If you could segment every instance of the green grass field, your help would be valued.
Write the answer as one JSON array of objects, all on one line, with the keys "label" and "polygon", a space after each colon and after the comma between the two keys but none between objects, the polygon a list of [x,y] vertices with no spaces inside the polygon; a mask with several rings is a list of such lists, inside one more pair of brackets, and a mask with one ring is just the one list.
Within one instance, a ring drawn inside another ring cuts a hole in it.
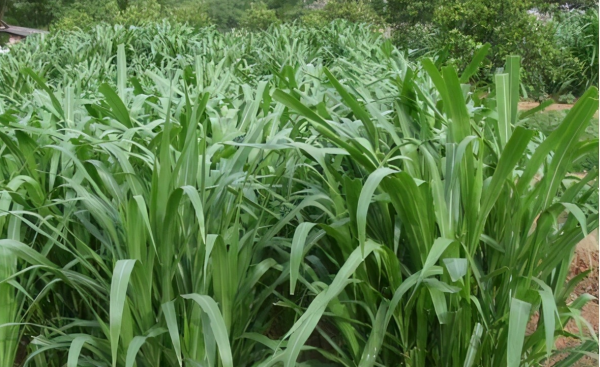
[{"label": "green grass field", "polygon": [[[506,73],[496,75],[493,93],[478,99],[468,82],[484,57],[482,48],[464,71],[437,67],[428,58],[413,64],[387,40],[363,26],[335,22],[320,30],[283,25],[260,33],[234,32],[223,34],[210,28],[198,30],[166,23],[130,28],[101,26],[88,33],[61,33],[27,40],[0,57],[0,273],[0,367],[12,367],[16,356],[31,366],[236,366],[389,366],[516,367],[542,364],[556,353],[554,342],[570,319],[581,324],[581,344],[560,367],[598,350],[597,338],[579,312],[592,297],[585,294],[571,302],[570,293],[584,275],[566,281],[575,245],[598,225],[598,211],[587,203],[597,192],[598,169],[591,169],[583,179],[567,175],[598,146],[598,139],[585,139],[590,120],[598,108],[598,89],[591,87],[569,113],[556,119],[518,113],[520,57],[507,57]],[[534,333],[525,333],[531,314],[540,313]]]}]

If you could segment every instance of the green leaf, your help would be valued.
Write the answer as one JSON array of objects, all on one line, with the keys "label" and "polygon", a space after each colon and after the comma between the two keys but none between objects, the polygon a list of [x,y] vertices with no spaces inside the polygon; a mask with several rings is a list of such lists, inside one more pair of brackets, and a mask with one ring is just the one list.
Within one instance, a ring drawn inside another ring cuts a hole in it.
[{"label": "green leaf", "polygon": [[9,239],[2,239],[0,242],[0,246],[9,250],[13,252],[22,259],[31,264],[38,265],[42,265],[52,269],[56,269],[58,267],[44,256],[30,247],[18,241],[13,240]]},{"label": "green leaf", "polygon": [[68,354],[67,363],[67,367],[78,367],[79,358],[83,345],[87,342],[91,341],[93,337],[86,335],[81,335],[74,338],[70,345]]},{"label": "green leaf", "polygon": [[519,114],[519,119],[524,119],[534,114],[543,110],[554,103],[553,99],[549,99],[542,102],[537,106],[531,109],[523,111]]},{"label": "green leaf", "polygon": [[444,258],[443,261],[453,282],[460,280],[467,272],[468,263],[467,259],[461,258]]},{"label": "green leaf", "polygon": [[[583,357],[586,353],[585,352],[598,352],[598,344],[592,340],[588,340],[583,343],[583,345],[573,352],[572,352],[565,358],[555,364],[554,367],[568,367],[575,366],[577,361]],[[598,359],[596,354],[596,360]]]},{"label": "green leaf", "polygon": [[513,169],[522,157],[533,135],[533,131],[518,127],[515,130],[501,155],[490,183],[482,196],[483,198],[480,211],[478,218],[478,232],[477,239],[482,231],[488,215],[499,196],[506,182],[513,179]]},{"label": "green leaf", "polygon": [[297,112],[311,121],[317,130],[339,146],[347,150],[350,155],[366,168],[370,170],[375,170],[375,165],[360,151],[356,148],[342,140],[338,135],[337,131],[322,118],[315,113],[292,96],[278,89],[273,94],[273,98],[287,107]]},{"label": "green leaf", "polygon": [[552,352],[554,345],[555,317],[559,316],[554,295],[552,289],[543,281],[537,278],[533,277],[532,280],[539,284],[541,288],[538,292],[541,298],[545,333],[546,349],[546,356],[549,358]]},{"label": "green leaf", "polygon": [[158,252],[156,244],[153,236],[153,232],[149,221],[148,212],[145,201],[144,200],[142,196],[138,195],[134,195],[133,197],[136,203],[145,225],[151,240],[154,249],[157,255],[159,253]]},{"label": "green leaf", "polygon": [[199,196],[198,192],[194,187],[190,186],[182,186],[181,188],[186,195],[187,195],[191,202],[195,212],[198,223],[198,227],[201,238],[206,244],[206,227],[203,207],[200,196]]},{"label": "green leaf", "polygon": [[227,331],[225,323],[216,303],[211,297],[197,294],[189,294],[185,295],[182,295],[183,298],[192,300],[198,304],[202,310],[208,317],[210,321],[210,326],[217,343],[223,367],[233,367],[233,359]]},{"label": "green leaf", "polygon": [[498,134],[501,148],[504,148],[511,135],[511,120],[510,87],[509,74],[496,74],[495,77],[498,118]]},{"label": "green leaf", "polygon": [[217,236],[212,252],[212,260],[213,264],[212,269],[212,275],[214,295],[215,301],[219,303],[225,325],[228,332],[231,330],[233,315],[233,305],[237,288],[237,268],[234,261],[237,255],[236,253],[230,253],[231,249],[225,243],[222,236]]},{"label": "green leaf", "polygon": [[444,67],[441,74],[435,66],[432,61],[428,59],[423,59],[422,64],[424,69],[428,73],[441,96],[444,104],[444,108],[447,112],[451,120],[448,127],[450,131],[449,138],[449,142],[453,142],[457,143],[461,141],[470,134],[471,128],[470,119],[460,83],[455,69],[451,67]]},{"label": "green leaf", "polygon": [[125,89],[127,78],[127,69],[125,49],[125,45],[120,43],[117,47],[117,84],[119,96],[121,100],[125,100],[126,95],[125,94]]},{"label": "green leaf", "polygon": [[481,337],[483,333],[483,326],[478,322],[475,326],[471,336],[469,346],[463,367],[471,367],[475,361],[475,358],[477,354],[477,351],[481,342]]},{"label": "green leaf", "polygon": [[576,219],[580,224],[583,232],[584,236],[588,236],[587,225],[587,220],[584,212],[577,205],[570,203],[560,202],[560,204],[564,206]]},{"label": "green leaf", "polygon": [[293,295],[298,277],[300,267],[303,256],[304,249],[307,237],[310,231],[316,224],[314,223],[309,223],[305,222],[307,223],[302,223],[297,227],[293,237],[291,248],[290,259],[290,294]]},{"label": "green leaf", "polygon": [[485,58],[491,46],[488,42],[478,49],[473,56],[472,60],[462,73],[460,79],[460,83],[464,84],[469,82],[469,80],[472,76],[476,74],[481,64]]},{"label": "green leaf", "polygon": [[162,304],[162,308],[165,319],[167,326],[175,351],[180,367],[183,365],[181,351],[181,345],[179,335],[179,329],[177,323],[175,307],[174,301],[170,301]]},{"label": "green leaf", "polygon": [[379,168],[370,174],[362,190],[358,201],[356,217],[359,240],[360,245],[362,250],[364,248],[364,244],[366,241],[366,228],[368,211],[373,195],[380,183],[385,177],[398,172],[398,171],[388,168]]},{"label": "green leaf", "polygon": [[450,130],[454,135],[455,142],[461,141],[470,134],[471,130],[470,118],[468,112],[466,104],[458,78],[456,71],[453,67],[444,67],[442,70],[447,87],[449,96],[449,105],[444,106],[451,111],[452,119]]},{"label": "green leaf", "polygon": [[437,238],[434,242],[428,254],[425,262],[421,271],[420,280],[424,279],[427,275],[429,270],[434,266],[442,255],[451,244],[455,242],[454,240],[443,238]]},{"label": "green leaf", "polygon": [[[552,162],[555,165],[570,163],[565,161],[565,158],[569,152],[569,148],[577,142],[581,134],[598,108],[598,88],[592,87],[585,92],[570,111],[558,128],[553,131],[543,143],[539,145],[527,163],[526,167],[517,184],[517,190],[522,193],[530,184],[534,176],[551,151],[555,152]],[[552,174],[557,170],[553,170],[549,172]],[[549,194],[551,190],[546,190]],[[518,130],[515,130],[514,136]]]},{"label": "green leaf", "polygon": [[509,84],[509,97],[510,113],[508,121],[509,124],[516,124],[517,120],[518,107],[518,103],[520,98],[519,92],[520,80],[520,65],[521,57],[512,55],[507,57],[506,64],[506,70],[510,77]]},{"label": "green leaf", "polygon": [[388,301],[383,301],[380,305],[377,312],[373,326],[366,344],[358,366],[361,367],[371,367],[375,365],[379,349],[383,342],[386,331],[385,318],[388,308]]},{"label": "green leaf", "polygon": [[304,313],[286,334],[286,338],[289,337],[288,346],[282,354],[278,354],[272,361],[283,361],[285,367],[295,367],[298,356],[302,348],[316,327],[326,309],[329,302],[340,294],[348,283],[348,279],[353,275],[358,267],[370,253],[379,247],[379,245],[370,240],[365,243],[364,252],[364,257],[360,248],[354,250],[340,269],[332,282],[327,289],[318,294]]},{"label": "green leaf", "polygon": [[531,304],[512,297],[510,309],[508,334],[507,355],[507,367],[519,367],[521,364],[521,358],[525,335],[527,324],[529,320]]},{"label": "green leaf", "polygon": [[129,345],[126,356],[126,362],[125,367],[134,367],[135,362],[137,354],[141,348],[148,338],[151,338],[162,334],[168,331],[163,328],[154,328],[145,336],[137,336],[133,338]]},{"label": "green leaf", "polygon": [[448,308],[446,299],[444,293],[438,289],[427,285],[428,290],[433,304],[436,315],[440,324],[448,324]]},{"label": "green leaf", "polygon": [[98,88],[99,92],[103,94],[107,103],[110,107],[115,119],[128,128],[132,128],[131,118],[130,120],[129,112],[121,99],[117,94],[108,84],[104,83]]},{"label": "green leaf", "polygon": [[331,133],[336,134],[336,132],[326,121],[303,104],[298,100],[289,94],[278,89],[273,93],[273,98],[277,101],[283,104],[289,108],[293,109],[299,113],[312,121],[316,122],[321,126],[329,130]]},{"label": "green leaf", "polygon": [[49,95],[53,107],[60,117],[64,119],[65,115],[60,103],[54,94],[51,90],[47,85],[45,80],[34,72],[31,68],[24,68],[20,71],[25,74],[26,74],[32,78],[40,88],[44,90]]},{"label": "green leaf", "polygon": [[121,334],[121,329],[123,318],[123,311],[126,298],[126,294],[130,276],[136,261],[134,260],[118,260],[114,269],[111,283],[110,296],[110,309],[109,313],[110,317],[110,339],[112,358],[112,366],[116,367],[117,363],[117,357],[119,341]]},{"label": "green leaf", "polygon": [[327,68],[322,69],[329,80],[333,84],[335,88],[343,99],[346,104],[350,107],[356,117],[358,117],[363,123],[368,134],[372,144],[374,144],[376,150],[378,150],[379,139],[376,128],[372,121],[370,116],[367,111],[363,108],[353,96],[345,90],[345,89],[338,81],[330,72]]}]

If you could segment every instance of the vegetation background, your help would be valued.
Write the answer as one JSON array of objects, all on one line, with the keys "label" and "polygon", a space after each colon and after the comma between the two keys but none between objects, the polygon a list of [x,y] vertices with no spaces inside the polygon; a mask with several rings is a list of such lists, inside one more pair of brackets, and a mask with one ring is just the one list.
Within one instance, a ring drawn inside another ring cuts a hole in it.
[{"label": "vegetation background", "polygon": [[125,24],[135,24],[167,18],[197,27],[214,25],[221,30],[244,27],[251,30],[265,30],[269,25],[284,22],[301,22],[308,26],[321,26],[335,19],[343,19],[353,22],[371,23],[376,28],[391,36],[395,44],[402,48],[411,50],[410,55],[415,58],[425,55],[435,58],[438,65],[456,65],[459,69],[465,67],[476,50],[488,42],[491,46],[486,63],[475,78],[482,83],[490,83],[497,68],[502,67],[506,55],[517,54],[523,57],[524,71],[522,89],[524,97],[539,100],[550,98],[563,102],[573,101],[589,86],[598,84],[598,3],[594,0],[380,0],[181,0],[0,0],[0,17],[11,24],[48,29],[61,30],[78,28],[86,30],[101,22]]}]

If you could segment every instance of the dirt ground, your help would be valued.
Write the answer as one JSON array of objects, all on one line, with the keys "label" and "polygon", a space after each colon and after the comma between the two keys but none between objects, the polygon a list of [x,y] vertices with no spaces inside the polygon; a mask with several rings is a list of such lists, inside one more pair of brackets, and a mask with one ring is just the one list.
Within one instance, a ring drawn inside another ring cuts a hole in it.
[{"label": "dirt ground", "polygon": [[[567,110],[571,109],[574,105],[575,104],[567,104],[555,103],[551,105],[547,107],[546,107],[544,111],[556,111]],[[518,110],[528,110],[536,107],[540,105],[539,104],[538,102],[519,102],[518,105]],[[599,116],[599,112],[597,111],[594,116],[596,118],[600,117]]]},{"label": "dirt ground", "polygon": [[[572,108],[574,104],[566,104],[554,103],[546,108],[545,111],[550,111],[567,110]],[[539,102],[519,102],[518,105],[518,109],[521,110],[528,110],[536,107],[539,106]]]},{"label": "dirt ground", "polygon": [[[592,326],[596,335],[598,335],[599,307],[598,301],[599,291],[599,275],[598,271],[599,263],[599,253],[598,230],[595,230],[577,245],[576,252],[570,269],[569,279],[584,271],[591,269],[590,273],[576,288],[572,296],[573,300],[581,294],[588,293],[597,298],[589,302],[585,305],[582,311],[582,315]],[[563,349],[575,346],[577,342],[572,339],[561,337],[556,342],[557,349]],[[579,367],[587,367],[598,366],[598,361],[590,357],[585,356],[574,366]],[[569,332],[576,334],[578,333],[578,329],[574,322],[571,322],[566,325],[565,329]],[[559,357],[553,360],[550,365],[563,358]]]}]

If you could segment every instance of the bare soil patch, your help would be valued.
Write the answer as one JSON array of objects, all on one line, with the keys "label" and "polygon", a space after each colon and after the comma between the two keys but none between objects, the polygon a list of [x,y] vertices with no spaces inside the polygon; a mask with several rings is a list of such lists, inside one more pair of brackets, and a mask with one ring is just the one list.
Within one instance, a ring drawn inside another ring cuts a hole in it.
[{"label": "bare soil patch", "polygon": [[[587,303],[582,310],[582,316],[590,323],[594,331],[598,336],[599,328],[599,305],[598,301],[599,291],[599,254],[598,229],[591,233],[578,244],[576,250],[570,270],[569,279],[589,269],[592,271],[589,274],[575,289],[571,297],[572,301],[582,294],[588,293],[597,298]],[[556,342],[556,346],[559,350],[573,347],[577,345],[578,341],[570,338],[560,337]],[[574,365],[576,367],[587,367],[598,366],[598,361],[590,357],[585,356]],[[565,326],[566,331],[575,334],[579,333],[577,325],[572,321]],[[559,356],[550,362],[550,366],[565,357],[567,354]]]},{"label": "bare soil patch", "polygon": [[[545,108],[544,111],[554,111],[569,110],[575,105],[573,104],[567,104],[555,103]],[[539,106],[540,103],[536,102],[519,102],[518,105],[518,109],[521,110],[529,110]],[[597,111],[594,116],[596,118],[600,117],[599,116],[599,112]]]}]

